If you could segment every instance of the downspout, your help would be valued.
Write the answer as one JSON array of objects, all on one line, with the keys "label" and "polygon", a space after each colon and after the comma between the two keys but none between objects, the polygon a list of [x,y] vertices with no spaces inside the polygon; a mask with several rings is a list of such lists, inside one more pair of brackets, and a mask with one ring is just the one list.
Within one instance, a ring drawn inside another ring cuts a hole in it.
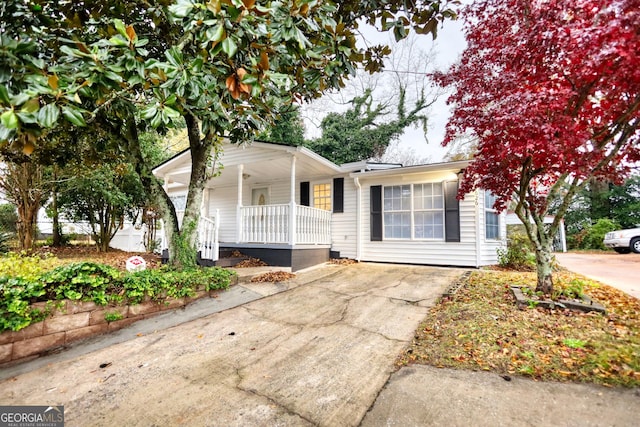
[{"label": "downspout", "polygon": [[361,227],[361,221],[362,223],[361,214],[361,197],[362,188],[357,175],[354,179],[354,183],[357,189],[356,206],[356,260],[359,262],[361,259],[362,246]]}]

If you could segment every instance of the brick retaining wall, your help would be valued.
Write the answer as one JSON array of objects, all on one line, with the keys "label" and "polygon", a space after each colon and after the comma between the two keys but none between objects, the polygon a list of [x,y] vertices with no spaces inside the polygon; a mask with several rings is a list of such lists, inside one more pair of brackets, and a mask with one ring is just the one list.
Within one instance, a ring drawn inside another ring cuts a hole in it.
[{"label": "brick retaining wall", "polygon": [[[62,308],[56,308],[52,316],[18,331],[6,331],[0,334],[0,367],[33,359],[59,349],[63,348],[73,342],[93,336],[121,329],[139,320],[153,316],[165,311],[182,307],[196,300],[206,297],[214,297],[221,291],[197,291],[193,297],[178,298],[161,301],[147,301],[140,304],[121,306],[100,306],[92,302],[66,300],[62,301],[54,301],[54,304],[62,303]],[[116,312],[122,316],[121,320],[107,322],[104,314]],[[47,303],[36,303],[35,306],[43,309]]]}]

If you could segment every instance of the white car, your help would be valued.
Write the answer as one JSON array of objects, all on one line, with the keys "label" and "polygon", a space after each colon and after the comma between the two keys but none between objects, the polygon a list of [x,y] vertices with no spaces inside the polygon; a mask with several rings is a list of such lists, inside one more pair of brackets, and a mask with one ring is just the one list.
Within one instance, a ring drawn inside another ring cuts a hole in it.
[{"label": "white car", "polygon": [[607,233],[606,234],[603,242],[606,247],[614,249],[617,252],[622,254],[631,252],[640,253],[640,228],[634,228],[632,229],[618,230]]}]

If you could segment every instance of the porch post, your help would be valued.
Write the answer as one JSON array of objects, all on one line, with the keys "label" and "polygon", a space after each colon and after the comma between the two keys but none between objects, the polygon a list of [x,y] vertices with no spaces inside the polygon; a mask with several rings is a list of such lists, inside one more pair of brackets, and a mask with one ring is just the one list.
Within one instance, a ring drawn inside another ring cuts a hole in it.
[{"label": "porch post", "polygon": [[239,163],[238,167],[237,182],[238,182],[237,195],[237,204],[236,227],[236,243],[240,243],[242,236],[242,219],[241,215],[242,201],[242,191],[243,181],[244,165]]},{"label": "porch post", "polygon": [[295,192],[296,164],[296,157],[294,154],[291,158],[291,166],[290,189],[290,206],[289,229],[289,244],[292,246],[296,243],[296,215]]}]

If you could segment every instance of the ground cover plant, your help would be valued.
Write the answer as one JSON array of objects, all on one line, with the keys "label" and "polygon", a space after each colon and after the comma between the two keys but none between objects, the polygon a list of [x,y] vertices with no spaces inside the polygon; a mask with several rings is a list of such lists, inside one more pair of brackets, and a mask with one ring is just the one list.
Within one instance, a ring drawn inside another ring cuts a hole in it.
[{"label": "ground cover plant", "polygon": [[[59,301],[66,299],[78,301],[91,301],[101,306],[115,306],[125,304],[137,304],[147,299],[161,303],[167,299],[193,296],[199,290],[206,291],[229,288],[233,271],[214,267],[208,268],[195,268],[180,270],[164,267],[129,273],[109,265],[87,261],[66,263],[52,256],[10,254],[0,259],[0,332],[8,330],[17,331],[33,323],[43,320],[59,305]],[[44,308],[31,306],[37,302],[47,302]]]},{"label": "ground cover plant", "polygon": [[492,371],[501,374],[507,379],[512,375],[522,375],[541,380],[589,382],[610,386],[640,387],[640,301],[614,288],[565,271],[556,274],[557,291],[563,290],[568,294],[578,291],[588,294],[591,298],[605,306],[608,314],[586,313],[562,309],[550,310],[532,306],[518,310],[508,286],[513,284],[530,287],[534,291],[536,284],[536,273],[496,271],[479,271],[471,274],[454,294],[441,300],[431,311],[416,333],[412,345],[399,357],[398,366],[414,363],[427,364],[439,367]]}]

